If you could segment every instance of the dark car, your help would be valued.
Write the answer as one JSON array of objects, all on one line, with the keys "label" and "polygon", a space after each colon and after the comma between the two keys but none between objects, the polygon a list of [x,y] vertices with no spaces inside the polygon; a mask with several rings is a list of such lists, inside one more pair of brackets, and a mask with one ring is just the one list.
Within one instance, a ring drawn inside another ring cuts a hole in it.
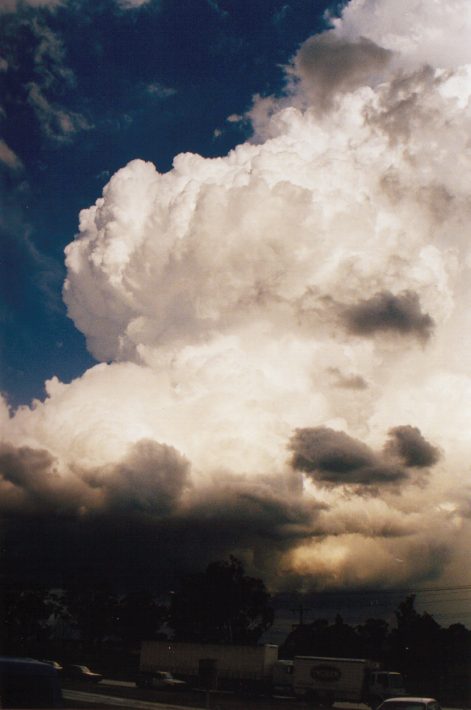
[{"label": "dark car", "polygon": [[406,696],[402,697],[391,698],[384,701],[378,706],[377,710],[441,710],[441,707],[437,700],[433,698],[425,697]]},{"label": "dark car", "polygon": [[92,671],[88,666],[80,664],[73,664],[67,666],[64,670],[64,674],[67,678],[75,680],[81,680],[94,682],[98,682],[102,680],[103,676],[102,674]]},{"label": "dark car", "polygon": [[152,672],[141,672],[136,681],[136,685],[139,687],[150,687],[160,689],[176,690],[180,689],[181,690],[187,688],[187,683],[174,677],[169,671],[154,671]]},{"label": "dark car", "polygon": [[58,673],[51,665],[29,658],[0,657],[0,708],[63,708],[63,702]]}]

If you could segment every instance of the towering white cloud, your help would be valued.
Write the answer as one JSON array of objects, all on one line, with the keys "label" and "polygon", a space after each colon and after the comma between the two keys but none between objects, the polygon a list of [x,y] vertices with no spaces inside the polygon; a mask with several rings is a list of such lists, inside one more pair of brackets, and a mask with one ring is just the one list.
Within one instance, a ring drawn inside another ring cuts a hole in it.
[{"label": "towering white cloud", "polygon": [[[286,96],[253,101],[254,139],[221,158],[209,160],[189,153],[176,156],[172,171],[161,175],[152,164],[137,159],[114,174],[95,205],[81,212],[79,234],[66,250],[67,277],[63,294],[70,314],[97,359],[104,361],[71,384],[49,381],[47,400],[17,411],[6,424],[8,446],[20,447],[23,462],[37,450],[34,469],[58,477],[57,507],[71,481],[77,515],[115,514],[128,504],[133,514],[149,515],[183,560],[187,528],[202,538],[207,555],[233,550],[257,562],[275,584],[278,573],[302,586],[399,584],[458,572],[452,565],[457,532],[470,525],[457,492],[468,477],[471,373],[465,354],[469,317],[469,238],[471,163],[469,152],[471,68],[465,29],[470,21],[469,3],[414,2],[405,4],[391,0],[353,0],[327,34],[307,40],[289,66]],[[28,489],[30,479],[9,473],[14,454],[8,449],[3,477],[6,486]],[[48,506],[55,487],[47,486]],[[8,497],[10,508],[22,497]]]},{"label": "towering white cloud", "polygon": [[436,0],[350,0],[340,19],[334,20],[335,34],[340,38],[350,40],[366,38],[386,49],[395,51],[397,63],[406,67],[415,68],[421,64],[427,64],[439,68],[457,68],[470,62],[468,40],[471,29],[471,8],[467,0],[451,0],[446,3]]}]

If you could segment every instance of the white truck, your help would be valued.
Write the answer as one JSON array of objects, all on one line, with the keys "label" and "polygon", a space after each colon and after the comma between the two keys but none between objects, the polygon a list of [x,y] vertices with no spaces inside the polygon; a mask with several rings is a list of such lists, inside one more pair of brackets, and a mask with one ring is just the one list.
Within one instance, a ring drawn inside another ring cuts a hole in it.
[{"label": "white truck", "polygon": [[363,702],[375,708],[384,700],[390,697],[405,696],[405,691],[403,679],[400,673],[383,670],[379,669],[379,664],[363,659],[357,659],[303,656],[296,656],[293,662],[293,692],[296,697],[316,702],[316,703],[329,706],[338,701]]}]

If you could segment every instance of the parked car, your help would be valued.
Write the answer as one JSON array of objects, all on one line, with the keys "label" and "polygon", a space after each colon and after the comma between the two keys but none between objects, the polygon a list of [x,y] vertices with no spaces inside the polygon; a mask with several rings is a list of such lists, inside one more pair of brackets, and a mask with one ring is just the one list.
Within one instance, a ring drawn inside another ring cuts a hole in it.
[{"label": "parked car", "polygon": [[155,671],[153,672],[141,672],[136,681],[136,685],[139,687],[150,687],[160,689],[164,689],[175,690],[187,688],[187,683],[174,677],[169,671]]},{"label": "parked car", "polygon": [[378,706],[377,710],[441,710],[441,706],[435,698],[406,696],[404,697],[394,697],[386,700]]},{"label": "parked car", "polygon": [[63,667],[60,662],[56,661],[57,660],[44,659],[40,659],[41,662],[49,665],[53,667],[58,673],[62,673],[63,669]]},{"label": "parked car", "polygon": [[67,666],[64,670],[64,674],[67,678],[87,681],[96,682],[96,683],[103,679],[103,675],[102,674],[92,671],[88,666],[80,664],[73,664]]}]

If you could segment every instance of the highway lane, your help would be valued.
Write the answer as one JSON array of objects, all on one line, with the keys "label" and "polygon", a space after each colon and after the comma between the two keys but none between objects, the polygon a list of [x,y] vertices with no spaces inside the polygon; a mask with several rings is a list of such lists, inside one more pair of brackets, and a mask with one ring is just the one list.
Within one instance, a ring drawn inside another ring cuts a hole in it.
[{"label": "highway lane", "polygon": [[82,703],[107,707],[110,706],[119,707],[123,710],[129,709],[144,710],[201,710],[201,708],[193,708],[190,706],[181,706],[158,702],[145,701],[136,698],[122,697],[114,695],[105,695],[107,694],[63,689],[63,694],[64,700],[69,701],[66,706],[71,707],[70,702],[73,704]]}]

